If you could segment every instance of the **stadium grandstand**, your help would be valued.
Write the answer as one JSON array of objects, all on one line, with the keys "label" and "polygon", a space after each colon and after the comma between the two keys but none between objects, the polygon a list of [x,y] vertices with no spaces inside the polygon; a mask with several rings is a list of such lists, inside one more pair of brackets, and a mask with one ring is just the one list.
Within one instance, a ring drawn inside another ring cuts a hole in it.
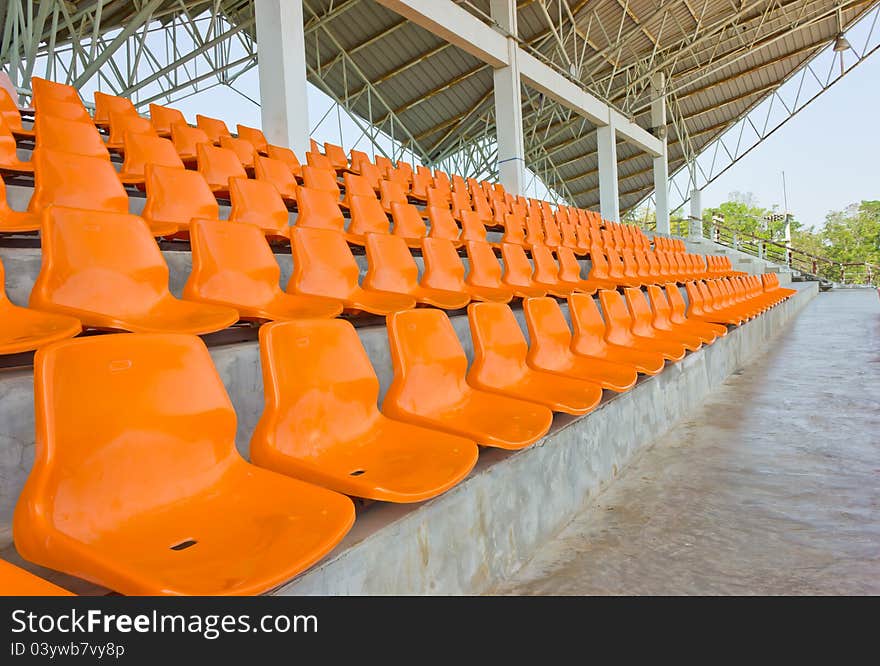
[{"label": "stadium grandstand", "polygon": [[[876,0],[190,0],[8,0],[0,21],[0,594],[11,595],[477,594],[498,591],[638,455],[768,347],[818,297],[819,281],[795,265],[796,247],[774,257],[704,232],[700,192],[878,49],[880,5]],[[204,93],[220,88],[243,100],[247,76],[258,81],[260,123],[228,122]],[[657,214],[651,229],[625,223],[624,214],[648,202]],[[306,102],[318,91],[327,104],[322,117]],[[672,214],[688,209],[684,228],[671,225]]]}]

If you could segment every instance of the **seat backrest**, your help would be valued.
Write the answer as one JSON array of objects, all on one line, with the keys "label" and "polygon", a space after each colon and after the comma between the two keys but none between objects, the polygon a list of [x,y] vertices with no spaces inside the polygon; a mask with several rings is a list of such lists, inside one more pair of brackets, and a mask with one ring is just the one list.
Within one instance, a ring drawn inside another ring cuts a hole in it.
[{"label": "seat backrest", "polygon": [[261,155],[256,155],[254,161],[254,171],[255,179],[271,183],[284,198],[290,200],[296,200],[297,188],[297,183],[295,177],[287,165],[280,160]]},{"label": "seat backrest", "polygon": [[657,285],[647,285],[647,291],[648,297],[651,305],[653,317],[653,323],[656,328],[663,329],[668,329],[673,325],[672,316],[672,308],[661,287]]},{"label": "seat backrest", "polygon": [[504,233],[501,241],[508,243],[513,243],[519,245],[524,245],[526,241],[524,223],[523,219],[518,213],[504,213]]},{"label": "seat backrest", "polygon": [[93,120],[96,125],[107,126],[111,120],[110,116],[111,112],[133,115],[137,115],[137,111],[130,99],[123,97],[108,94],[95,90],[94,95],[95,108]]},{"label": "seat backrest", "polygon": [[239,177],[229,179],[229,189],[231,204],[230,221],[246,223],[265,229],[277,230],[281,235],[286,235],[289,227],[289,212],[276,188],[269,182]]},{"label": "seat backrest", "polygon": [[387,216],[381,204],[374,196],[351,196],[350,210],[351,220],[349,227],[349,232],[354,234],[377,233],[390,233],[390,224]]},{"label": "seat backrest", "polygon": [[606,327],[597,304],[592,296],[582,293],[575,292],[568,297],[569,311],[572,324],[573,334],[571,342],[571,349],[577,353],[587,355],[597,355],[608,346],[605,341]]},{"label": "seat backrest", "polygon": [[336,199],[332,194],[324,190],[318,190],[302,186],[297,191],[298,214],[295,226],[309,228],[329,229],[342,233],[345,229],[345,221]]},{"label": "seat backrest", "polygon": [[322,190],[330,193],[338,200],[340,192],[336,176],[334,171],[324,168],[314,166],[310,164],[302,168],[303,177],[305,186],[312,189]]},{"label": "seat backrest", "polygon": [[467,190],[453,190],[450,197],[453,217],[458,220],[462,220],[463,216],[467,213],[473,214],[473,211],[470,197],[466,191]]},{"label": "seat backrest", "polygon": [[212,189],[224,190],[228,189],[230,179],[238,177],[247,178],[247,174],[236,153],[231,150],[214,146],[208,143],[200,143],[196,148],[198,171]]},{"label": "seat backrest", "polygon": [[267,153],[268,149],[268,142],[263,132],[259,129],[246,126],[238,123],[236,127],[238,135],[238,138],[248,141],[259,153]]},{"label": "seat backrest", "polygon": [[385,398],[385,405],[390,403],[406,411],[417,413],[433,412],[446,409],[460,402],[462,395],[469,391],[465,378],[467,367],[467,358],[449,319],[443,311],[431,308],[424,308],[393,313],[387,317],[387,327],[394,373],[394,378]]},{"label": "seat backrest", "polygon": [[365,163],[371,163],[369,155],[363,151],[352,149],[350,152],[350,159],[349,161],[351,170],[359,173],[362,167]]},{"label": "seat backrest", "polygon": [[521,245],[509,243],[502,243],[501,247],[502,257],[504,265],[504,272],[502,278],[503,284],[514,286],[533,287],[534,285],[532,278],[533,270],[531,263],[526,255],[525,250]]},{"label": "seat backrest", "polygon": [[525,220],[526,236],[526,244],[530,246],[541,244],[543,244],[544,238],[544,233],[543,228],[540,222],[540,218],[531,213],[527,215]]},{"label": "seat backrest", "polygon": [[670,318],[673,323],[686,323],[686,304],[677,286],[673,283],[667,283],[665,286],[665,293],[671,308],[671,313]]},{"label": "seat backrest", "polygon": [[183,123],[173,123],[171,126],[171,137],[174,145],[180,155],[195,155],[197,151],[197,146],[203,144],[210,144],[210,140],[207,134],[201,128],[191,127]]},{"label": "seat backrest", "polygon": [[252,143],[246,139],[229,137],[224,135],[220,137],[220,147],[234,152],[242,166],[249,168],[253,166],[256,153],[256,149]]},{"label": "seat backrest", "polygon": [[267,148],[267,156],[285,163],[291,171],[297,177],[302,177],[302,166],[294,151],[289,148],[275,145],[269,144]]},{"label": "seat backrest", "polygon": [[605,315],[606,333],[606,340],[614,344],[628,344],[632,339],[632,317],[623,298],[618,292],[610,290],[599,290],[599,298]]},{"label": "seat backrest", "polygon": [[184,165],[170,140],[145,134],[126,133],[124,137],[124,161],[121,169],[122,173],[130,175],[136,174],[143,175],[147,164],[155,164],[183,169]]},{"label": "seat backrest", "polygon": [[579,262],[574,252],[570,247],[561,246],[556,249],[556,254],[559,260],[559,279],[565,282],[578,282],[582,280],[581,267]]},{"label": "seat backrest", "polygon": [[242,460],[235,448],[236,414],[204,343],[195,335],[165,334],[115,334],[68,340],[38,351],[34,363],[36,442],[34,466],[17,504],[14,520],[17,546],[26,554],[37,539],[48,539],[54,531],[77,542],[95,542],[117,530],[121,524],[135,522],[145,514],[159,512],[198,493],[201,488],[212,487],[228,467]]},{"label": "seat backrest", "polygon": [[406,294],[411,294],[418,286],[419,271],[418,267],[402,237],[379,233],[367,233],[365,245],[368,267],[366,274],[363,280],[363,287],[367,289]]},{"label": "seat backrest", "polygon": [[139,134],[158,137],[158,135],[149,120],[138,115],[125,111],[110,110],[109,115],[109,122],[110,130],[107,145],[116,148],[124,146],[124,138],[127,133]]},{"label": "seat backrest", "polygon": [[42,102],[40,112],[35,115],[35,120],[40,117],[47,119],[53,119],[74,121],[93,124],[93,120],[90,114],[81,103],[64,101],[48,98]]},{"label": "seat backrest", "polygon": [[76,89],[72,86],[52,81],[38,77],[31,77],[32,105],[38,113],[42,111],[44,103],[55,101],[82,105],[82,101]]},{"label": "seat backrest", "polygon": [[198,172],[152,164],[145,167],[146,201],[142,214],[145,219],[152,223],[170,222],[178,225],[183,229],[187,229],[192,219],[217,219],[219,215],[219,205],[204,179]]},{"label": "seat backrest", "polygon": [[306,152],[306,160],[308,166],[317,169],[329,171],[335,173],[335,169],[331,160],[327,156],[320,152],[315,150],[310,150]]},{"label": "seat backrest", "polygon": [[366,196],[375,198],[375,192],[367,179],[361,176],[349,172],[343,173],[343,181],[345,189],[344,201],[346,206],[351,207],[352,203],[352,197],[357,196]]},{"label": "seat backrest", "polygon": [[501,385],[517,379],[527,372],[526,358],[528,351],[528,345],[511,309],[507,304],[486,302],[476,303],[468,305],[468,320],[474,348],[474,360],[470,371],[478,375],[490,385]]},{"label": "seat backrest", "polygon": [[460,234],[460,230],[448,208],[432,206],[429,205],[426,209],[430,223],[429,237],[433,238],[455,240],[459,239]]},{"label": "seat backrest", "polygon": [[297,292],[327,296],[344,300],[358,287],[359,267],[342,234],[333,230],[297,226],[291,229],[291,244],[294,262],[294,268],[290,283]]},{"label": "seat backrest", "polygon": [[625,299],[631,313],[632,319],[632,330],[634,334],[646,337],[650,337],[653,332],[653,316],[649,305],[640,289],[634,288],[626,288],[624,291],[625,295]]},{"label": "seat backrest", "polygon": [[204,131],[208,136],[211,142],[218,145],[221,137],[231,135],[224,121],[218,119],[200,114],[196,114],[196,126]]},{"label": "seat backrest", "polygon": [[393,223],[393,234],[399,236],[406,238],[421,238],[425,236],[427,232],[427,228],[419,210],[414,205],[407,203],[394,201],[391,205],[391,210]]},{"label": "seat backrest", "polygon": [[29,212],[40,213],[46,207],[52,205],[121,213],[127,213],[129,209],[128,197],[113,166],[108,159],[67,153],[39,147],[33,151],[35,182],[34,189],[28,208]]},{"label": "seat backrest", "polygon": [[183,290],[184,298],[199,298],[223,300],[228,302],[267,303],[280,292],[280,268],[269,246],[260,230],[252,225],[226,221],[199,219],[190,223],[190,238],[192,250],[192,270]]},{"label": "seat backrest", "polygon": [[498,261],[490,244],[484,242],[468,240],[465,245],[469,262],[469,270],[465,282],[474,286],[491,288],[495,289],[505,288],[501,281],[502,275],[502,268]]},{"label": "seat backrest", "polygon": [[559,281],[559,267],[556,262],[549,247],[540,243],[532,246],[531,253],[535,268],[533,275],[534,281],[540,284],[547,285],[556,285]]},{"label": "seat backrest", "polygon": [[468,210],[462,210],[461,219],[462,230],[461,235],[462,240],[486,242],[487,236],[484,223],[479,214],[474,211]]},{"label": "seat backrest", "polygon": [[421,282],[422,286],[438,289],[457,292],[465,292],[466,288],[464,280],[465,269],[452,242],[446,239],[432,237],[422,238],[421,244],[425,267]]},{"label": "seat backrest", "polygon": [[341,319],[329,320],[312,320],[277,322],[262,326],[259,333],[265,404],[263,413],[252,438],[252,447],[264,447],[287,456],[306,459],[337,444],[352,441],[373,428],[380,417],[377,405],[379,389],[379,383],[368,356],[353,325]]},{"label": "seat backrest", "polygon": [[383,179],[380,183],[381,204],[387,213],[391,213],[393,203],[407,203],[407,197],[402,185],[398,182]]},{"label": "seat backrest", "polygon": [[540,367],[552,367],[558,363],[560,359],[570,356],[571,333],[561,309],[555,299],[548,297],[541,298],[528,298],[523,301],[523,306],[530,343],[528,354],[529,362]]},{"label": "seat backrest", "polygon": [[341,146],[326,142],[324,144],[325,155],[330,161],[333,168],[339,170],[349,168],[349,163],[348,158]]},{"label": "seat backrest", "polygon": [[101,312],[144,312],[168,294],[168,267],[148,227],[142,218],[124,213],[117,213],[52,206],[42,214],[42,242],[43,262],[29,300],[34,307],[49,303],[59,306]]},{"label": "seat backrest", "polygon": [[176,109],[151,103],[149,106],[149,112],[150,120],[154,128],[160,135],[167,136],[171,134],[173,124],[187,125],[186,121],[182,112]]},{"label": "seat backrest", "polygon": [[109,152],[99,132],[92,122],[69,120],[38,114],[34,122],[36,134],[36,148],[46,148],[56,151],[94,157],[98,157],[109,161]]}]

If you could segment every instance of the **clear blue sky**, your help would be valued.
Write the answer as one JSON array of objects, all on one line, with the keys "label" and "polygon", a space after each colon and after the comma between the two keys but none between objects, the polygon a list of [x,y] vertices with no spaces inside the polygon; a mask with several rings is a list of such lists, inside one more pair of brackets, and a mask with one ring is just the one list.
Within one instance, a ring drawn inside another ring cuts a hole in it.
[{"label": "clear blue sky", "polygon": [[[848,74],[703,191],[703,207],[715,206],[728,199],[731,191],[752,192],[761,206],[783,209],[782,170],[787,175],[789,207],[798,219],[808,226],[821,225],[828,211],[840,209],[864,199],[880,199],[880,55],[875,54]],[[236,122],[259,127],[260,110],[252,103],[228,88],[216,87],[174,104],[191,120],[200,112],[223,118],[233,130]],[[343,116],[339,124],[335,111],[331,113],[315,132],[316,139],[340,143],[347,149],[351,148],[360,131]],[[314,126],[329,108],[329,98],[312,87],[309,96],[310,119]],[[257,72],[252,70],[238,80],[237,85],[252,98],[259,99]],[[370,152],[368,145],[363,140],[358,147]],[[338,136],[340,124],[344,135]]]},{"label": "clear blue sky", "polygon": [[732,191],[753,192],[760,205],[770,208],[774,204],[783,209],[782,179],[781,172],[785,171],[790,209],[801,222],[809,226],[823,224],[826,213],[866,199],[880,200],[880,54],[876,53],[834,85],[703,191],[703,207],[713,206],[727,200]]}]

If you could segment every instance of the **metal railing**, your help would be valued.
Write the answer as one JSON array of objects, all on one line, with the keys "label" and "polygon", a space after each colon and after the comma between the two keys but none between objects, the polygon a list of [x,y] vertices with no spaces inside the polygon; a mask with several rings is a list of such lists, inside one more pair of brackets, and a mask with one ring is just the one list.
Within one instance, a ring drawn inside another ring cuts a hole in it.
[{"label": "metal railing", "polygon": [[877,285],[880,281],[880,267],[868,262],[841,262],[825,257],[818,256],[791,246],[783,242],[771,240],[730,228],[715,219],[711,221],[702,221],[704,237],[723,246],[775,263],[781,264],[805,274],[842,284],[865,285]]}]

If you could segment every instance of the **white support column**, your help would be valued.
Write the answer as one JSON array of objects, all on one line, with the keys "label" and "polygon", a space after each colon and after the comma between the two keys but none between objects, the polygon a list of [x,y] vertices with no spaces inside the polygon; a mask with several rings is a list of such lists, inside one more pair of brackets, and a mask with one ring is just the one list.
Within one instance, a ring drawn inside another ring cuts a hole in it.
[{"label": "white support column", "polygon": [[597,127],[598,156],[600,201],[600,213],[603,219],[620,222],[616,136],[614,124],[609,125]]},{"label": "white support column", "polygon": [[690,195],[690,214],[689,237],[697,239],[702,238],[703,234],[702,225],[701,189],[693,189]]},{"label": "white support column", "polygon": [[665,80],[663,72],[658,72],[652,78],[651,125],[654,129],[654,133],[661,141],[660,155],[653,157],[653,172],[655,192],[656,216],[656,229],[659,234],[670,234],[669,188],[666,129],[667,122],[666,113]]},{"label": "white support column", "polygon": [[262,129],[270,143],[290,147],[303,162],[309,147],[309,130],[302,0],[255,0],[260,91],[262,120]]},{"label": "white support column", "polygon": [[[507,37],[508,64],[494,69],[494,100],[495,108],[499,180],[507,192],[514,194],[525,194],[525,160],[522,115],[521,82],[517,55],[518,47],[514,37]],[[517,35],[516,0],[491,0],[490,7],[492,16],[501,28],[511,35]]]}]

